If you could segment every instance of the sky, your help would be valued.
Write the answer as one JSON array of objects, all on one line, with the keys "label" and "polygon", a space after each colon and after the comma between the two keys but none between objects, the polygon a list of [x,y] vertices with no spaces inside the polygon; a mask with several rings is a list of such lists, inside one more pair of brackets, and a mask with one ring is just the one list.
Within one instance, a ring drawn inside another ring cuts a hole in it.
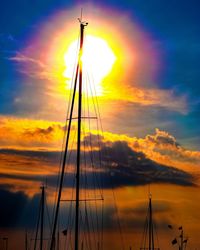
[{"label": "sky", "polygon": [[[0,25],[0,151],[0,236],[9,238],[9,249],[21,249],[24,243],[24,232],[26,228],[32,233],[35,224],[37,208],[40,197],[40,186],[46,179],[48,183],[47,194],[49,208],[53,209],[57,179],[63,147],[63,139],[66,129],[65,120],[70,99],[72,77],[79,30],[78,18],[82,9],[83,20],[89,23],[85,28],[85,40],[89,48],[88,61],[83,59],[85,73],[83,80],[88,84],[83,91],[84,115],[95,115],[99,112],[104,133],[100,131],[100,123],[93,121],[84,124],[82,128],[84,132],[81,139],[88,165],[93,155],[95,168],[86,168],[89,180],[93,177],[104,180],[103,188],[105,205],[105,250],[109,249],[111,245],[118,249],[140,248],[149,190],[152,194],[153,204],[160,249],[174,249],[170,241],[179,233],[178,228],[181,224],[187,233],[189,249],[198,249],[200,245],[198,235],[199,229],[199,204],[195,201],[199,199],[200,153],[200,114],[200,87],[198,83],[200,79],[199,65],[200,51],[199,2],[194,0],[190,1],[143,0],[123,1],[72,1],[54,0],[32,1],[16,0],[3,2],[1,6]],[[75,151],[74,138],[76,134],[76,125],[72,125],[71,153],[66,181],[64,187],[65,193],[73,193]],[[101,154],[102,168],[96,161]],[[92,182],[88,184],[89,194],[93,189]],[[0,239],[0,247],[4,246],[6,240]],[[166,227],[172,223],[174,231]],[[107,165],[112,176],[108,178]],[[90,139],[94,141],[91,148]],[[22,239],[15,243],[17,238]]]}]

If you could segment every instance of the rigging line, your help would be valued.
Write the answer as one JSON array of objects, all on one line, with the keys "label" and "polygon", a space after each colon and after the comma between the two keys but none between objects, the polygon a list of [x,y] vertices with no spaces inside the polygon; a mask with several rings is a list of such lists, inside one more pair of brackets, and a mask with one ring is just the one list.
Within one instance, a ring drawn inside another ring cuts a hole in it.
[{"label": "rigging line", "polygon": [[[87,249],[87,245],[88,247],[89,249],[90,247],[90,236],[89,238],[90,234],[90,230],[88,226],[87,228],[86,212],[85,215],[85,216],[82,215],[82,213],[81,211],[82,218],[83,222],[82,220],[83,224],[83,234],[82,239],[83,237],[82,241],[83,243],[83,239],[85,239],[85,243],[86,245],[85,245]],[[85,201],[85,205],[86,207],[86,203]],[[85,227],[86,225],[86,229],[85,231]],[[86,233],[87,231],[87,235]],[[84,220],[83,218],[84,217]]]},{"label": "rigging line", "polygon": [[[101,131],[103,134],[103,129],[101,121],[101,116],[99,110],[98,104],[98,100],[96,97],[97,108],[97,112],[96,109],[94,99],[94,98],[92,98],[93,104],[95,111],[97,117],[99,116],[102,130]],[[104,210],[104,201],[102,204],[102,220],[101,224],[102,228],[101,235],[101,249],[103,249],[103,232],[104,216],[103,218]],[[98,132],[98,137],[99,153],[99,157],[100,167],[102,166],[101,155],[101,151],[100,151],[102,147],[101,145],[100,147],[100,137]],[[102,178],[100,178],[101,182],[101,186],[100,191],[101,189],[101,195],[103,199],[103,185]],[[99,121],[97,118],[97,131],[99,132]],[[92,93],[92,89],[90,84],[91,91]],[[91,96],[93,97],[93,95]],[[97,114],[98,112],[98,116]],[[89,104],[88,105],[89,107]]]},{"label": "rigging line", "polygon": [[[73,209],[73,203],[72,201],[74,197],[75,185],[75,173],[74,171],[73,182],[73,183],[71,195],[71,199],[69,213],[68,219],[67,228],[70,232],[69,236],[68,239],[69,237],[68,250],[70,247],[70,245],[72,250],[72,230],[74,222],[74,218],[73,213],[75,211],[71,210]],[[71,148],[72,146],[72,149],[75,142],[75,140],[77,133],[76,131],[74,134],[74,136],[72,142]],[[69,164],[72,153],[72,151],[71,149],[69,155],[68,160],[68,164]],[[67,238],[66,239],[67,241]]]},{"label": "rigging line", "polygon": [[[67,107],[65,122],[65,126],[64,135],[62,143],[62,153],[63,151],[64,146],[65,142],[67,129],[67,123],[71,107],[72,99],[72,91],[69,91],[69,96],[68,100],[69,100]],[[70,84],[71,84],[69,88],[72,89],[73,89],[73,84],[75,80],[76,76],[76,62],[73,67],[72,77],[72,81],[71,79]],[[78,37],[78,41],[77,45],[75,58],[76,58],[75,62],[79,61],[78,60],[78,46],[80,38],[80,36]],[[62,156],[60,160],[60,166],[62,162]]]},{"label": "rigging line", "polygon": [[[86,202],[85,200],[85,209],[86,223],[89,233],[90,232],[89,219],[88,214],[87,210],[88,212]],[[89,243],[91,250],[92,248],[91,247],[91,243],[90,234],[88,234],[88,237],[90,244]],[[93,223],[93,219],[91,215],[91,220]],[[87,177],[86,179],[86,186],[87,184]],[[90,211],[92,211],[91,207],[90,207]],[[93,232],[94,234],[94,230],[92,226]],[[89,193],[88,196],[89,198]],[[95,238],[95,233],[94,236]],[[88,205],[90,206],[90,204]]]},{"label": "rigging line", "polygon": [[[68,232],[70,230],[71,233],[73,226],[74,223],[73,218],[74,218],[73,213],[73,202],[71,201],[70,204],[69,211],[68,215],[69,213],[67,227]],[[71,200],[73,200],[75,187],[75,175],[74,173],[73,181],[73,185],[71,195],[72,199]]]},{"label": "rigging line", "polygon": [[[84,188],[85,204],[84,209],[87,209],[85,208],[86,206],[87,194],[86,189],[87,191],[86,187],[87,189],[87,176],[86,171],[87,161],[85,153],[86,143],[84,139],[84,163],[85,169],[84,174],[85,174],[84,176],[85,180],[84,184]],[[86,211],[85,214],[85,221],[84,219],[86,226],[87,229],[86,229],[88,233],[85,237],[86,239],[86,249],[89,248],[89,244],[88,235],[90,231],[90,230],[91,229],[87,228],[86,215]],[[85,135],[85,129],[84,131],[84,137]]]},{"label": "rigging line", "polygon": [[[88,120],[89,126],[90,136],[89,136],[90,138],[89,143],[90,141],[90,146],[91,158],[91,162],[93,169],[95,169],[94,158],[93,154],[93,150],[91,134],[91,127],[90,120]],[[98,241],[100,241],[100,237],[99,222],[97,208],[97,203],[95,199],[95,207],[97,228]],[[92,174],[93,174],[93,179],[94,187],[93,191],[94,193],[94,197],[96,197],[96,189],[97,189],[95,184],[96,184],[97,181],[98,184],[98,179],[96,175],[95,170],[94,170]],[[87,104],[88,112],[88,118],[90,115],[89,101],[87,102],[88,106]],[[88,88],[87,89],[87,98],[88,96]],[[88,87],[88,85],[86,86]],[[96,178],[96,182],[95,181]]]},{"label": "rigging line", "polygon": [[[99,154],[98,152],[99,160],[99,166],[101,170],[102,166],[102,157],[101,153],[102,147],[100,143],[100,135],[99,132],[97,136],[98,138],[98,142],[99,152],[98,150]],[[103,182],[101,177],[100,179],[100,186],[102,198],[103,198]],[[99,131],[99,122],[97,119],[97,131]]]},{"label": "rigging line", "polygon": [[157,227],[156,223],[153,224],[154,226],[155,231],[154,229],[156,236],[157,243],[158,245],[158,249],[159,247],[159,240],[157,231]]},{"label": "rigging line", "polygon": [[111,180],[112,184],[111,183],[112,187],[112,191],[114,199],[114,203],[117,216],[117,221],[120,233],[120,235],[122,243],[122,249],[125,250],[124,244],[124,240],[123,236],[122,229],[120,222],[119,217],[117,206],[116,199],[114,192],[113,182]]},{"label": "rigging line", "polygon": [[[75,140],[77,133],[75,132],[73,137],[72,142],[70,146],[71,150],[70,149],[66,165],[69,166],[72,155],[73,148],[75,141]],[[75,174],[74,172],[73,182],[71,196],[71,200],[73,200],[75,184]],[[69,226],[70,216],[68,216],[68,222],[67,227]],[[70,202],[71,207],[72,206],[72,202]]]},{"label": "rigging line", "polygon": [[79,212],[79,242],[83,241],[83,233],[82,235],[81,229],[82,229],[84,224],[83,221],[83,217],[82,212],[80,207]]},{"label": "rigging line", "polygon": [[[27,249],[30,250],[31,249],[31,245],[29,241],[31,240],[28,240],[28,235],[29,233],[27,229],[26,228],[27,240]],[[31,232],[31,239],[33,235]]]},{"label": "rigging line", "polygon": [[50,246],[50,250],[53,250],[55,235],[57,224],[58,213],[60,206],[60,200],[62,191],[63,181],[65,169],[65,165],[67,156],[68,146],[69,139],[71,127],[71,119],[73,114],[74,102],[75,97],[76,93],[76,88],[78,75],[79,69],[79,63],[77,64],[75,80],[74,84],[74,88],[72,101],[70,113],[70,118],[68,126],[67,137],[66,139],[65,150],[63,158],[62,171],[61,169],[60,183],[58,192],[56,208],[54,222],[53,226],[51,242]]},{"label": "rigging line", "polygon": [[143,248],[145,248],[147,243],[147,238],[148,232],[147,234],[148,230],[149,223],[148,218],[148,208],[147,211],[145,222],[144,233],[143,238],[144,236],[143,240],[144,238],[143,244]]},{"label": "rigging line", "polygon": [[[89,219],[87,210],[86,199],[85,201],[85,211],[86,225],[88,229],[88,231],[89,233],[90,232]],[[89,249],[93,249],[91,247],[92,245],[90,237],[90,234],[88,233],[88,238],[89,245]],[[86,182],[86,187],[87,185],[87,176],[85,180]],[[91,221],[93,221],[92,215],[91,217]],[[88,196],[89,198],[89,194],[88,192]],[[92,211],[92,210],[93,209],[89,210]],[[84,132],[85,134],[85,129]],[[95,233],[94,236],[95,238]],[[84,143],[85,145],[85,142]],[[84,151],[85,153],[85,150]],[[94,230],[93,231],[94,233]]]},{"label": "rigging line", "polygon": [[[102,238],[103,231],[100,228],[99,221],[98,217],[97,204],[95,204],[96,212],[97,228],[98,234],[97,232],[98,238],[98,242],[101,242]],[[98,157],[99,155],[99,161],[101,167],[100,150],[101,150],[99,142],[99,137],[98,122],[98,118],[97,120],[97,124],[98,138],[99,152]],[[97,185],[99,186],[99,190],[101,194],[102,198],[103,196],[103,189],[102,191],[103,186],[101,185]],[[91,136],[91,132],[90,134],[90,140],[91,152],[93,152]],[[96,176],[97,184],[99,184],[97,175],[96,174],[95,172],[94,174],[95,178]],[[97,113],[95,106],[95,103],[93,102],[96,115],[97,116],[98,116]],[[91,90],[92,90],[91,85],[90,78],[88,77]],[[88,117],[90,112],[89,109],[89,101],[88,103]],[[89,129],[90,127],[90,120],[89,122]],[[87,89],[87,94],[88,92],[88,87]],[[93,156],[91,160],[93,161]],[[94,165],[94,163],[91,164]],[[101,232],[100,234],[100,229],[101,231]],[[95,85],[94,88],[95,90]],[[101,222],[102,224],[102,219]],[[101,215],[103,216],[103,214]],[[103,217],[101,218],[103,219]],[[100,179],[101,181],[101,178]],[[103,209],[102,210],[103,212]],[[103,227],[103,224],[102,225]]]},{"label": "rigging line", "polygon": [[152,200],[151,203],[151,219],[152,223],[151,221],[152,227],[152,247],[154,250],[154,234],[155,224],[153,224],[153,214],[152,210],[153,212],[152,208],[153,210],[152,205]]},{"label": "rigging line", "polygon": [[[83,188],[84,192],[83,193],[85,197],[85,203],[86,201],[86,170],[87,162],[86,164],[87,158],[86,160],[86,155],[85,138],[84,140],[85,136],[85,127],[83,123],[82,124],[82,129],[83,139],[82,143],[83,145],[83,156],[82,165],[84,165],[85,166],[81,168],[81,175],[83,180],[82,183]],[[83,243],[83,242],[87,243],[87,238],[85,232],[85,217],[82,212],[82,208],[80,211],[82,219],[82,228],[83,232],[82,237],[82,245]],[[86,116],[85,107],[84,109],[85,105],[85,97],[83,100],[83,110],[84,116]],[[89,229],[88,232],[89,234]]]},{"label": "rigging line", "polygon": [[[64,154],[63,154],[66,137],[67,127],[68,124],[67,119],[69,116],[70,108],[70,103],[72,103],[71,98],[72,100],[72,91],[69,91],[70,95],[69,96],[69,104],[67,105],[67,109],[65,123],[64,135],[62,143],[62,149],[60,158],[58,177],[61,173],[62,162],[63,160]],[[55,216],[56,208],[56,200],[57,196],[56,195],[58,191],[59,177],[57,179],[55,195],[55,197],[53,211],[53,217]],[[72,90],[73,82],[75,79],[76,78],[75,73],[76,70],[75,69],[76,67],[74,63],[72,79],[70,87]],[[76,60],[78,57],[78,47],[79,41],[77,44],[76,55]],[[54,223],[52,219],[52,222],[51,229],[53,226]],[[79,35],[78,41],[80,40],[80,36]],[[52,233],[51,234],[53,233],[53,229],[52,228]]]},{"label": "rigging line", "polygon": [[[101,133],[102,132],[103,134],[103,127],[101,122],[101,117],[99,109],[98,100],[96,90],[94,86],[94,88],[95,94],[92,94],[93,99],[92,97],[92,99],[95,111],[96,118],[97,117],[100,119],[97,119],[97,127],[98,125],[97,130],[98,131],[100,131],[99,128],[98,123],[99,125],[99,121],[98,120],[100,120]],[[89,87],[90,86],[91,91],[92,93],[92,88],[90,83]],[[95,95],[95,100],[94,98]],[[96,100],[96,105],[95,103]],[[99,138],[99,133],[98,136]]]},{"label": "rigging line", "polygon": [[[88,211],[87,213],[88,210],[87,209],[86,200],[85,202],[85,211],[86,223],[88,230],[89,231],[90,231],[89,220]],[[91,247],[91,241],[90,236],[88,233],[89,245],[89,249],[93,249]],[[86,181],[85,185],[87,186],[87,174],[85,180]],[[84,148],[86,146],[86,142],[84,140]],[[88,196],[89,198],[89,194],[88,192]],[[94,233],[94,237],[95,237],[95,233]],[[94,231],[94,230],[93,228],[93,233]],[[85,134],[85,129],[84,132]],[[86,174],[86,171],[85,172]],[[91,210],[92,212],[92,209]],[[91,217],[92,219],[92,216]],[[93,219],[92,220],[93,222]]]},{"label": "rigging line", "polygon": [[[70,202],[68,210],[68,216],[67,217],[68,219],[66,225],[67,223],[66,227],[67,233],[66,231],[66,236],[64,241],[64,245],[66,248],[67,244],[66,241],[67,243],[67,238],[69,234],[68,234],[70,226],[70,221],[71,223],[70,218],[72,218],[71,213],[72,215],[72,202]],[[67,205],[66,206],[67,208]]]},{"label": "rigging line", "polygon": [[[97,113],[100,120],[101,123],[101,115],[100,113],[98,101],[97,94],[95,87],[94,85],[94,95],[93,93],[92,98],[93,96],[96,102],[96,106],[95,105],[94,103],[95,108],[96,107],[97,111],[98,112],[94,112]],[[103,133],[103,129],[102,122],[101,124],[101,129]],[[92,93],[92,89],[91,87],[91,91]],[[94,78],[93,81],[94,83]],[[92,77],[93,79],[93,76]]]},{"label": "rigging line", "polygon": [[94,239],[95,242],[97,242],[96,238],[95,229],[93,217],[93,213],[92,212],[93,210],[91,206],[91,204],[90,202],[88,208],[89,206],[89,212],[88,216],[89,214],[88,218],[88,220],[90,215],[91,221],[91,229],[94,235],[93,239]]},{"label": "rigging line", "polygon": [[103,250],[103,241],[104,237],[103,239],[104,233],[103,235],[104,223],[104,199],[102,202],[102,208],[101,223],[101,246],[100,244],[101,248],[99,249]]},{"label": "rigging line", "polygon": [[[85,212],[85,224],[88,231],[87,238],[86,236],[87,245],[88,249],[91,249],[91,241],[89,231],[90,233],[90,227],[88,222],[87,207],[87,201],[86,203],[87,197],[87,193],[89,192],[86,192],[87,188],[87,181],[86,166],[86,157],[84,158],[85,160],[85,172],[84,170],[85,174],[85,200],[84,204],[85,204],[84,208]],[[85,147],[86,143],[84,140],[84,157],[85,155]],[[85,131],[84,129],[84,133],[85,135]],[[88,196],[89,198],[89,193]]]},{"label": "rigging line", "polygon": [[[119,229],[120,236],[122,245],[122,249],[124,250],[125,249],[124,244],[124,240],[121,226],[119,218],[119,216],[116,202],[116,198],[115,196],[113,183],[112,178],[110,171],[108,171],[108,176],[110,177],[111,183],[112,194],[113,194],[115,208],[117,216],[117,221]],[[102,130],[103,131],[101,120],[101,119],[100,117],[100,122]],[[108,154],[107,149],[105,147],[105,151],[108,156]],[[110,166],[110,164],[107,165]]]},{"label": "rigging line", "polygon": [[146,223],[146,218],[145,220],[143,228],[143,231],[140,244],[140,249],[143,248],[144,237],[145,233]]},{"label": "rigging line", "polygon": [[[37,217],[37,221],[34,223],[36,223],[34,229],[37,229],[39,227],[38,222],[39,224],[38,219]],[[35,238],[34,237],[35,231],[37,230],[30,230],[32,231],[31,234],[31,239]],[[30,250],[32,246],[30,245],[33,243],[30,242],[29,246],[29,250]],[[40,210],[40,204],[39,206],[39,212]],[[39,214],[38,212],[38,216],[39,218]]]},{"label": "rigging line", "polygon": [[[89,141],[90,145],[91,159],[91,164],[94,170],[95,168],[94,159],[93,150],[92,139],[91,130],[91,126],[90,119],[88,120],[89,126],[89,133],[90,131],[89,135],[90,139]],[[93,172],[94,177],[93,179],[94,187],[93,192],[94,190],[94,197],[96,197],[96,183],[97,181],[98,183],[98,179],[95,173],[95,169]],[[90,114],[89,101],[88,103],[87,101],[88,116],[89,118]],[[98,216],[97,215],[97,210],[96,211],[96,216],[97,228],[99,228]],[[96,200],[95,203],[95,208],[97,209],[97,207]],[[87,98],[88,96],[88,87],[87,89]],[[96,178],[96,182],[95,181]]]},{"label": "rigging line", "polygon": [[[85,203],[85,211],[86,219],[86,223],[88,230],[89,232],[90,230],[90,226],[89,221],[88,212],[86,204],[86,201]],[[90,236],[89,238],[89,233],[88,235],[88,243],[89,249],[92,249],[92,244]]]},{"label": "rigging line", "polygon": [[149,234],[148,236],[148,228],[150,227],[149,214],[149,207],[148,205],[147,212],[147,224],[145,238],[145,246],[144,246],[145,248],[147,244],[148,247],[148,242],[147,242]]},{"label": "rigging line", "polygon": [[73,148],[75,142],[75,138],[77,134],[76,130],[72,139],[71,145],[69,145],[69,148],[68,153],[69,151],[66,161],[66,171],[65,171],[66,173],[69,165],[70,165],[70,161],[72,156]]},{"label": "rigging line", "polygon": [[47,196],[45,196],[45,201],[47,214],[47,218],[49,225],[49,229],[51,225],[50,215],[48,207],[47,203],[48,205],[47,200]]},{"label": "rigging line", "polygon": [[37,240],[39,228],[40,217],[41,215],[42,203],[42,199],[40,199],[39,210],[38,218],[37,223],[36,232],[34,244],[34,250],[36,250],[37,244]]},{"label": "rigging line", "polygon": [[[101,196],[103,197],[103,192],[100,184],[98,179],[96,175],[96,174],[95,172],[96,182],[97,180],[97,185],[98,185]],[[93,168],[95,168],[93,158],[94,158],[93,155],[92,143],[90,144],[91,150],[91,160]],[[91,124],[89,119],[89,125],[90,137],[90,141],[92,141],[91,136]],[[94,101],[93,102],[94,110],[96,118],[97,116],[98,118],[98,114],[97,114]],[[92,92],[92,90],[91,85],[89,77],[89,74],[87,74],[88,82],[89,82],[89,86]],[[88,103],[88,112],[90,112],[89,107],[89,100]],[[92,95],[92,101],[93,99],[93,93],[91,93]],[[99,150],[100,152],[100,147]],[[97,120],[98,122],[98,119]]]},{"label": "rigging line", "polygon": [[[76,133],[74,133],[74,135],[70,146],[68,146],[72,149],[70,149],[66,165],[68,166],[70,162],[71,159],[73,146],[75,141]],[[66,224],[68,225],[66,227],[68,231],[69,228],[70,226],[70,220],[71,216],[70,216],[72,209],[72,202],[70,202],[69,211],[69,216],[67,217],[68,219]],[[75,187],[75,177],[74,175],[73,180],[72,191],[71,196],[73,199],[73,191]],[[67,168],[66,169],[67,171]]]},{"label": "rigging line", "polygon": [[[121,240],[122,248],[123,250],[125,249],[124,244],[124,239],[122,231],[122,228],[120,223],[118,211],[117,206],[116,199],[114,191],[114,187],[112,178],[111,173],[110,171],[107,171],[109,179],[110,179],[111,184],[111,188],[114,201],[114,206],[117,216],[117,222],[119,230]],[[107,160],[108,158],[108,166],[111,166],[110,161],[108,156]],[[108,155],[108,152],[106,147],[105,150],[106,155]]]},{"label": "rigging line", "polygon": [[72,211],[71,222],[70,228],[69,229],[69,233],[66,235],[70,235],[68,236],[69,240],[67,242],[67,237],[66,239],[67,243],[66,241],[67,249],[73,249],[72,242],[73,238],[72,240],[72,230],[73,232],[72,228],[73,230],[74,220],[74,211]]}]

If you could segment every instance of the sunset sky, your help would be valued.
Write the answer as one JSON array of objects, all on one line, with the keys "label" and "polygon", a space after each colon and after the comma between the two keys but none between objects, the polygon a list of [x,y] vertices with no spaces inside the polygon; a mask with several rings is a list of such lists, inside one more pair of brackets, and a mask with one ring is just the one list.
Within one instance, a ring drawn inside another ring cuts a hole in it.
[{"label": "sunset sky", "polygon": [[[95,155],[102,153],[103,169],[96,163],[96,174],[105,181],[104,191],[105,209],[105,250],[113,246],[114,250],[123,249],[123,240],[125,248],[139,249],[143,230],[149,191],[152,193],[153,205],[159,243],[161,250],[177,249],[170,242],[178,235],[178,227],[182,225],[188,238],[188,249],[199,249],[200,216],[199,212],[200,186],[200,74],[199,67],[200,49],[199,2],[195,0],[160,1],[156,0],[146,1],[142,0],[122,1],[78,1],[56,0],[30,1],[5,1],[1,4],[0,27],[0,50],[1,54],[0,67],[0,231],[0,248],[5,244],[3,237],[9,237],[9,250],[21,250],[24,245],[24,232],[26,228],[30,233],[35,225],[37,208],[39,201],[40,186],[47,180],[48,186],[47,190],[48,204],[52,209],[55,196],[56,179],[59,169],[67,110],[70,100],[72,76],[75,63],[79,32],[78,19],[83,8],[83,19],[89,23],[85,30],[85,55],[83,59],[85,74],[82,79],[93,86],[83,86],[84,115],[96,115],[96,97],[104,133],[99,132],[100,127],[92,120],[90,126],[83,125],[82,145],[86,145],[90,138],[94,139],[93,149],[86,148],[86,158],[91,152]],[[72,160],[69,164],[67,181],[64,187],[64,193],[72,192],[74,164]],[[106,161],[109,159],[112,185],[106,176]],[[114,202],[116,203],[122,234],[116,228],[117,222]],[[70,143],[73,160],[75,153],[74,142],[71,138]],[[72,125],[72,137],[76,135],[76,125]],[[168,229],[168,223],[174,226],[173,232]],[[87,169],[89,175],[93,170]],[[106,150],[109,155],[103,156]]]}]

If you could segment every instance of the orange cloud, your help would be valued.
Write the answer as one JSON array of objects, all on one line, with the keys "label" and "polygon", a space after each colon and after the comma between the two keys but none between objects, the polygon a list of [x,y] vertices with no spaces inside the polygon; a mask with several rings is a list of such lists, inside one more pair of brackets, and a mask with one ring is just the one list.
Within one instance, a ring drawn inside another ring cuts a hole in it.
[{"label": "orange cloud", "polygon": [[1,132],[0,144],[1,148],[10,148],[27,149],[31,150],[32,149],[60,149],[59,147],[61,144],[63,139],[65,127],[62,123],[56,122],[52,122],[41,120],[20,119],[16,118],[8,117],[0,117],[0,134]]},{"label": "orange cloud", "polygon": [[[127,142],[130,147],[135,151],[144,153],[148,158],[165,165],[177,167],[184,170],[193,171],[197,171],[197,168],[200,164],[200,151],[194,151],[186,149],[179,144],[176,140],[176,138],[165,131],[159,130],[157,127],[155,130],[155,134],[150,135],[146,135],[145,138],[130,137],[126,135],[112,134],[114,133],[104,132],[102,141],[107,145],[114,143],[116,141],[123,141]],[[95,131],[92,133],[98,133]]]},{"label": "orange cloud", "polygon": [[[175,137],[169,134],[168,132],[157,129],[155,130],[155,134],[147,135],[143,138],[131,137],[126,135],[122,135],[106,132],[97,137],[100,131],[94,130],[90,133],[87,127],[85,128],[83,138],[86,143],[86,150],[90,150],[87,142],[92,136],[93,142],[93,150],[99,148],[98,140],[106,145],[111,145],[117,141],[124,141],[135,151],[144,153],[148,158],[162,164],[172,166],[191,171],[195,170],[200,163],[200,152],[186,149],[177,142]],[[0,131],[1,135],[0,144],[1,148],[11,148],[31,150],[52,150],[61,151],[65,127],[64,123],[36,120],[10,118],[0,117]],[[75,135],[74,125],[72,128],[72,137],[76,136]],[[73,142],[71,140],[71,147]]]},{"label": "orange cloud", "polygon": [[175,137],[171,135],[167,132],[156,129],[154,135],[148,135],[143,139],[139,139],[136,143],[136,144],[132,147],[137,148],[143,152],[150,158],[160,163],[172,166],[179,167],[179,168],[192,171],[197,170],[197,168],[200,163],[200,152],[196,151],[188,150],[183,147],[176,141]]}]

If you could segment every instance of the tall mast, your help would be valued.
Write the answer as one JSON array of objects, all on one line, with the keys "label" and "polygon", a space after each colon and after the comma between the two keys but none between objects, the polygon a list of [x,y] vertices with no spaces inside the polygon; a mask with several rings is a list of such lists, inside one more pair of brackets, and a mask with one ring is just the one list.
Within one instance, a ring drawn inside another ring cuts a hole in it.
[{"label": "tall mast", "polygon": [[59,185],[58,194],[54,219],[52,232],[50,246],[50,250],[54,250],[55,246],[55,236],[57,227],[58,217],[62,192],[63,183],[65,170],[65,166],[67,158],[68,147],[70,135],[71,126],[74,107],[77,83],[78,78],[79,76],[79,82],[78,115],[78,126],[77,147],[77,163],[76,184],[76,202],[75,223],[75,250],[78,250],[78,242],[79,212],[79,197],[80,175],[80,155],[81,127],[81,123],[82,91],[82,65],[81,58],[83,46],[84,28],[88,23],[84,22],[83,23],[81,19],[79,19],[80,25],[80,44],[78,62],[76,68],[76,72],[75,76],[73,93],[72,98],[72,104],[71,102],[69,121],[66,140],[61,171],[61,173]]},{"label": "tall mast", "polygon": [[80,48],[79,71],[79,87],[78,106],[78,124],[77,143],[77,160],[76,179],[76,200],[75,219],[75,240],[74,244],[75,246],[75,250],[78,250],[79,248],[79,204],[80,184],[80,166],[81,160],[80,162],[81,154],[80,150],[81,148],[81,125],[82,105],[82,59],[81,61],[83,47],[84,31],[84,27],[88,24],[80,22]]}]

